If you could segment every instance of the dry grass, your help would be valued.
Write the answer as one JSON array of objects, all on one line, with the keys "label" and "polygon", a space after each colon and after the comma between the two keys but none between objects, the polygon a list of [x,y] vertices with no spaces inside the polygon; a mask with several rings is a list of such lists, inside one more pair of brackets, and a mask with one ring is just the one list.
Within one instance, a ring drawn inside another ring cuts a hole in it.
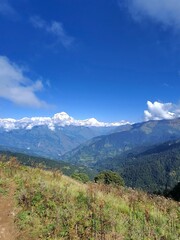
[{"label": "dry grass", "polygon": [[76,240],[111,240],[115,239],[124,240],[176,240],[180,238],[179,213],[179,204],[171,200],[160,197],[147,195],[146,193],[126,188],[114,188],[107,186],[90,183],[85,185],[63,175],[59,172],[52,172],[20,166],[14,162],[9,164],[1,163],[0,170],[3,174],[3,181],[10,179],[16,183],[16,200],[19,211],[16,217],[16,223],[19,229],[20,239],[25,240],[30,239],[35,240],[42,239],[61,240],[59,239]]}]

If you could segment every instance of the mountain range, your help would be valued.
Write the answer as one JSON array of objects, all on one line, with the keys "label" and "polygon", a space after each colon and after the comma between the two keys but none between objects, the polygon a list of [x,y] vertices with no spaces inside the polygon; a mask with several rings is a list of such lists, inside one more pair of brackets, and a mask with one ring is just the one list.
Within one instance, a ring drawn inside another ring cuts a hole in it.
[{"label": "mountain range", "polygon": [[76,120],[68,115],[66,112],[62,112],[54,115],[52,118],[48,117],[43,117],[23,118],[19,120],[11,119],[12,118],[4,119],[0,119],[0,149],[7,149],[11,150],[12,148],[16,151],[21,152],[57,159],[63,154],[69,151],[90,139],[96,136],[107,134],[114,130],[118,126],[123,126],[129,122],[122,121],[115,123],[109,123],[99,122],[94,118],[83,120]]},{"label": "mountain range", "polygon": [[65,112],[60,112],[62,113],[56,113],[52,118],[50,117],[33,117],[29,118],[25,117],[21,119],[17,120],[12,118],[0,119],[0,128],[2,128],[8,131],[19,129],[24,129],[29,130],[33,128],[33,127],[42,126],[47,126],[50,130],[54,131],[57,126],[65,127],[63,126],[75,126],[96,127],[117,127],[119,126],[128,124],[130,122],[125,121],[115,122],[112,123],[100,122],[96,119],[95,118],[91,118],[83,120],[77,120],[70,116]]},{"label": "mountain range", "polygon": [[62,156],[62,159],[70,163],[78,164],[82,164],[87,167],[89,167],[97,171],[111,170],[120,173],[123,177],[127,186],[138,188],[151,192],[164,192],[174,187],[180,180],[180,119],[176,119],[170,120],[151,121],[124,126],[115,130],[119,132],[117,132],[93,138]]},{"label": "mountain range", "polygon": [[64,112],[55,115],[51,118],[24,118],[19,120],[9,119],[0,119],[0,150],[7,150],[40,157],[44,157],[74,166],[82,166],[95,172],[106,170],[118,171],[123,177],[127,186],[141,188],[151,192],[156,191],[163,191],[166,187],[171,188],[180,180],[180,118],[168,120],[157,120],[131,124],[129,122],[109,123],[98,122],[96,119],[76,120]]},{"label": "mountain range", "polygon": [[74,149],[63,156],[63,160],[75,163],[79,163],[84,164],[91,167],[98,162],[102,162],[106,159],[118,156],[125,156],[132,153],[139,153],[146,150],[156,144],[160,144],[169,141],[176,140],[180,138],[180,118],[177,119],[167,120],[151,121],[133,124],[134,125],[127,125],[126,128],[124,127],[116,129],[117,132],[112,133],[105,135],[96,137],[90,140]]}]

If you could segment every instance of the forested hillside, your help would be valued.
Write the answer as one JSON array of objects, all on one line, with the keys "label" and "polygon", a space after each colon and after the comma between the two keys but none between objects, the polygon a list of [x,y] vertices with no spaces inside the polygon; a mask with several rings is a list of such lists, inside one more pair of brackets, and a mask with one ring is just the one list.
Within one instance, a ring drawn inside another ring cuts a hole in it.
[{"label": "forested hillside", "polygon": [[133,153],[133,154],[142,152],[156,144],[161,144],[165,142],[170,141],[176,140],[180,138],[180,118],[171,120],[151,121],[138,123],[128,127],[125,131],[119,131],[112,134],[97,137],[90,140],[64,155],[62,159],[71,163],[81,163],[87,166],[93,166],[96,162],[101,161],[103,162],[107,157],[113,158],[124,154]]},{"label": "forested hillside", "polygon": [[98,161],[94,167],[98,170],[106,169],[110,169],[117,172],[121,173],[125,181],[126,185],[135,188],[140,188],[150,192],[158,192],[158,191],[162,192],[166,190],[170,189],[176,185],[180,180],[180,140],[168,142],[160,145],[155,146],[148,150],[141,153],[137,154],[128,153],[127,155],[121,156],[114,158],[108,158],[103,161]]}]

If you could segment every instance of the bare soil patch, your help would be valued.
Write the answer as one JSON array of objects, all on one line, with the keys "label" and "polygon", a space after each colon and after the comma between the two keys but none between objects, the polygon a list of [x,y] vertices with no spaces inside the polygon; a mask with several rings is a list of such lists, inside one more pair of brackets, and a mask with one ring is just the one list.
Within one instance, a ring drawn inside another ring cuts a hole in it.
[{"label": "bare soil patch", "polygon": [[14,184],[12,184],[7,194],[5,195],[0,194],[0,240],[13,240],[17,239],[17,234],[16,227],[14,222],[14,218],[15,212],[14,214],[15,209],[14,196],[15,188]]}]

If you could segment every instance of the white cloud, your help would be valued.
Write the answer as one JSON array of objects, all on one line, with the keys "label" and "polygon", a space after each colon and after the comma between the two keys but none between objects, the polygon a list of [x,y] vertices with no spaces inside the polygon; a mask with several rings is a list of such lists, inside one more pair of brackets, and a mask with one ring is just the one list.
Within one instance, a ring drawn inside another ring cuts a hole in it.
[{"label": "white cloud", "polygon": [[0,0],[0,14],[4,16],[13,16],[17,15],[17,13],[8,0]]},{"label": "white cloud", "polygon": [[36,96],[36,92],[42,90],[43,86],[42,82],[38,79],[34,84],[34,82],[24,75],[24,70],[20,67],[10,61],[7,57],[1,56],[0,57],[0,97],[8,100],[16,104],[34,107],[42,107],[47,105],[46,103],[42,101]]},{"label": "white cloud", "polygon": [[144,117],[146,121],[151,120],[157,120],[168,119],[172,119],[180,117],[180,107],[172,103],[162,103],[155,101],[153,104],[151,101],[147,101],[147,104],[148,110],[145,110],[144,113]]},{"label": "white cloud", "polygon": [[34,16],[30,18],[30,21],[35,28],[37,28],[41,29],[50,34],[56,37],[58,41],[59,42],[65,47],[67,48],[71,46],[73,44],[74,38],[68,35],[65,31],[62,23],[61,22],[53,21],[50,23],[47,22],[38,16]]},{"label": "white cloud", "polygon": [[125,0],[122,4],[122,0],[119,0],[120,5],[125,4],[128,8],[133,17],[138,20],[143,17],[148,17],[153,20],[164,25],[165,26],[169,26],[175,28],[180,28],[180,1],[178,0]]}]

